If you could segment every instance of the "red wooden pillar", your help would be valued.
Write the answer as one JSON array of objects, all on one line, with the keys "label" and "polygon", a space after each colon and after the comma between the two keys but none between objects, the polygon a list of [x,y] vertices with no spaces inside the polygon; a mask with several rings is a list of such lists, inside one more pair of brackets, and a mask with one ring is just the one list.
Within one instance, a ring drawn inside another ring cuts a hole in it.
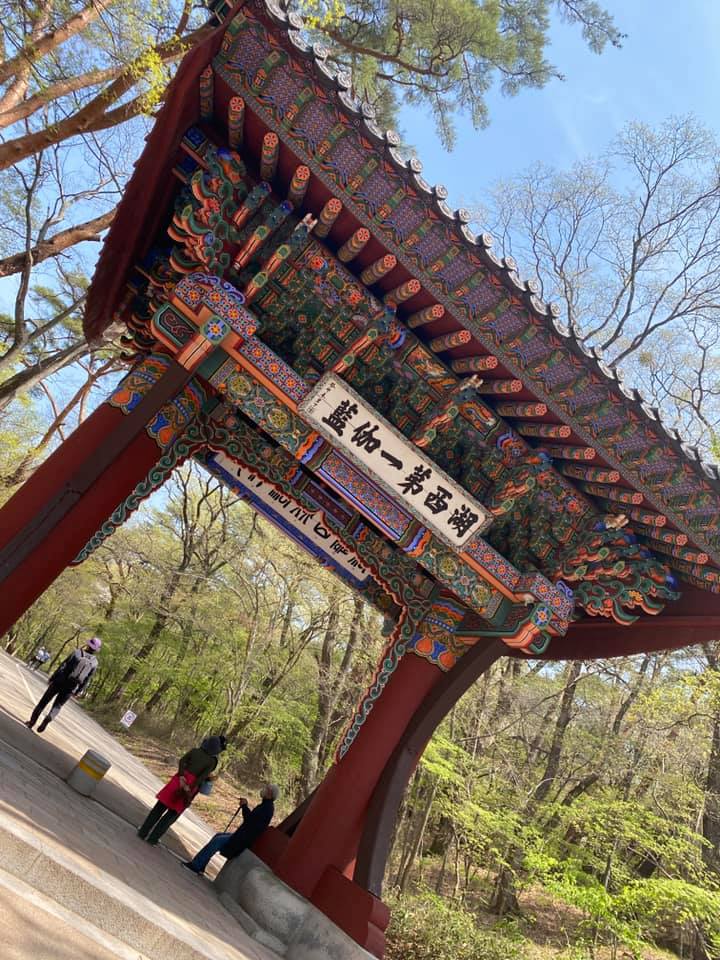
[{"label": "red wooden pillar", "polygon": [[326,869],[332,867],[344,873],[354,860],[364,825],[365,814],[375,787],[388,761],[411,718],[428,693],[443,678],[443,672],[428,660],[406,653],[358,733],[348,752],[331,769],[314,796],[309,808],[280,857],[272,866],[277,875],[302,895],[311,898]]},{"label": "red wooden pillar", "polygon": [[52,453],[0,511],[0,636],[4,634],[70,563],[110,515],[157,462],[166,447],[197,413],[205,397],[201,389],[188,382],[192,374],[167,356],[149,356],[123,380],[116,390],[65,442]]},{"label": "red wooden pillar", "polygon": [[[507,649],[501,639],[478,639],[448,672],[439,669],[440,656],[435,645],[444,646],[437,630],[437,616],[446,620],[448,640],[460,623],[464,609],[443,594],[441,603],[433,607],[432,644],[414,642],[383,689],[346,753],[333,767],[291,825],[266,832],[252,848],[284,882],[311,901],[337,925],[374,956],[383,958],[389,913],[380,896],[391,831],[405,786],[431,734],[463,692]],[[420,623],[415,641],[422,641],[426,622]]]},{"label": "red wooden pillar", "polygon": [[334,764],[314,794],[300,822],[289,839],[276,831],[268,830],[253,848],[282,880],[308,899],[368,952],[379,958],[384,956],[385,930],[389,921],[389,910],[383,902],[352,879],[354,865],[372,797],[389,761],[411,720],[426,699],[447,677],[433,662],[410,653],[405,653],[344,756]]}]

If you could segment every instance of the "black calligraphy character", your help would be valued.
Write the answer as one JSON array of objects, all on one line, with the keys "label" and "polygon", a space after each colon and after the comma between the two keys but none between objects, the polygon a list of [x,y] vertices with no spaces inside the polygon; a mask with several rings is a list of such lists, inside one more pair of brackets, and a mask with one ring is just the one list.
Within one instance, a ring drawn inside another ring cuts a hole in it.
[{"label": "black calligraphy character", "polygon": [[477,522],[479,518],[478,514],[474,513],[467,505],[463,505],[460,509],[456,508],[448,521],[448,526],[455,528],[457,537],[460,538]]},{"label": "black calligraphy character", "polygon": [[375,436],[375,432],[379,429],[377,424],[371,426],[368,420],[355,429],[350,440],[358,447],[372,453],[381,445],[380,439]]},{"label": "black calligraphy character", "polygon": [[389,462],[391,466],[398,470],[401,470],[403,466],[402,461],[388,452],[383,450],[381,453],[381,457],[385,459]]},{"label": "black calligraphy character", "polygon": [[429,492],[425,499],[424,503],[435,516],[448,509],[448,499],[452,499],[452,492],[439,485],[436,492]]},{"label": "black calligraphy character", "polygon": [[339,437],[343,436],[345,428],[350,420],[358,413],[358,408],[356,404],[348,400],[342,400],[339,404],[328,417],[323,417],[322,422],[327,424]]},{"label": "black calligraphy character", "polygon": [[399,486],[403,493],[415,495],[423,491],[423,482],[431,476],[431,468],[425,468],[421,465],[417,465]]}]

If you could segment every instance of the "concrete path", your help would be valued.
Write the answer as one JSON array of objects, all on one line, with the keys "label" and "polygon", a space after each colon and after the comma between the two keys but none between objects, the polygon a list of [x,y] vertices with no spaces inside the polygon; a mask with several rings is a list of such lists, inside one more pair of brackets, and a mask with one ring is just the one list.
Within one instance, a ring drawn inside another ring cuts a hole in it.
[{"label": "concrete path", "polygon": [[[159,780],[74,703],[68,703],[42,736],[22,726],[47,682],[5,654],[0,654],[0,916],[10,915],[11,957],[35,960],[113,956],[134,960],[276,960],[278,956],[250,937],[223,908],[207,880],[196,878],[181,868],[177,856],[196,851],[213,832],[192,814],[185,814],[165,839],[167,847],[150,848],[135,836],[135,827],[143,820],[161,784]],[[99,750],[113,765],[92,801],[82,797],[65,785],[63,779],[88,747]],[[41,919],[23,940],[29,912]]]},{"label": "concrete path", "polygon": [[0,915],[2,919],[3,957],[7,960],[107,960],[116,960],[120,957],[130,960],[140,960],[142,955],[135,951],[129,951],[118,941],[86,923],[79,924],[77,916],[67,911],[20,880],[0,869]]}]

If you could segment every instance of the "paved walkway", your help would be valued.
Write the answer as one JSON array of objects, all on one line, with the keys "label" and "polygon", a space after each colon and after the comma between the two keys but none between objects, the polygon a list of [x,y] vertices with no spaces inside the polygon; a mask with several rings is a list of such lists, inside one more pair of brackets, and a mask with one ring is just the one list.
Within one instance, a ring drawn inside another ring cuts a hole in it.
[{"label": "paved walkway", "polygon": [[[167,848],[146,846],[134,834],[153,801],[161,782],[74,703],[69,703],[42,736],[29,731],[22,725],[45,687],[45,680],[6,655],[0,653],[0,916],[10,916],[10,958],[35,960],[114,956],[129,960],[163,960],[277,960],[276,955],[248,936],[219,902],[207,880],[195,878],[182,869],[176,856],[196,851],[213,832],[192,814],[185,814],[166,837]],[[113,763],[93,801],[79,796],[62,781],[88,747],[96,749]],[[25,928],[30,910],[42,918],[31,933]],[[58,937],[49,935],[55,926]]]},{"label": "paved walkway", "polygon": [[[76,916],[60,907],[51,899],[39,894],[30,886],[0,870],[0,915],[2,919],[3,960],[50,960],[113,960],[126,954],[118,953],[118,947],[105,935],[97,931],[79,930]],[[133,960],[142,955],[134,951],[128,955]]]}]

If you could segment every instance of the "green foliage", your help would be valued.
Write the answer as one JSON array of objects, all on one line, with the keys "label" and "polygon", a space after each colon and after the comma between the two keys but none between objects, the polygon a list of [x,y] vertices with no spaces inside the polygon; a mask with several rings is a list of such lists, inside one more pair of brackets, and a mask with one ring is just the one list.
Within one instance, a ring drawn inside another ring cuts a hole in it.
[{"label": "green foliage", "polygon": [[[208,9],[170,0],[114,0],[104,4],[75,0],[48,4],[37,0],[0,0],[0,131],[0,207],[3,211],[0,235],[0,278],[15,277],[5,289],[13,303],[12,316],[0,316],[0,411],[32,390],[42,389],[42,398],[60,414],[41,443],[42,448],[87,411],[87,394],[94,383],[93,375],[110,358],[119,357],[117,343],[93,344],[92,355],[80,328],[83,302],[97,255],[97,242],[107,228],[148,129],[148,118],[156,112],[177,62],[207,31]],[[46,391],[48,379],[70,365],[73,371]],[[29,472],[33,451],[21,460],[20,475]],[[85,374],[90,382],[86,392],[77,381]],[[67,388],[70,410],[64,410],[63,386]]]},{"label": "green foliage", "polygon": [[307,0],[300,0],[299,10],[308,29],[331,28],[340,24],[346,11],[344,0]]},{"label": "green foliage", "polygon": [[[638,860],[662,863],[665,870],[697,877],[702,868],[699,856],[699,845],[697,833],[685,818],[694,805],[687,811],[675,808],[671,817],[666,811],[660,813],[633,800],[623,800],[611,788],[603,788],[592,794],[587,794],[567,809],[560,811],[559,824],[564,828],[565,836],[569,834],[576,838],[574,844],[565,846],[575,858],[580,854],[583,871],[591,867],[595,874],[602,874],[608,858],[618,846],[632,854],[628,859],[617,862],[614,869],[614,883],[627,883],[632,879],[634,863]],[[695,802],[702,799],[696,796]]]},{"label": "green foliage", "polygon": [[428,745],[421,759],[421,765],[431,776],[434,780],[440,783],[446,788],[461,787],[463,783],[462,770],[464,751],[450,740],[441,734],[437,734]]},{"label": "green foliage", "polygon": [[568,904],[582,911],[583,919],[579,929],[585,942],[597,941],[609,944],[622,944],[636,956],[641,954],[647,941],[654,939],[671,940],[682,930],[702,929],[712,958],[720,956],[720,893],[678,878],[662,877],[632,880],[614,892],[599,880],[581,869],[578,861],[531,857],[531,862],[546,889]]},{"label": "green foliage", "polygon": [[494,960],[519,960],[522,956],[519,944],[499,930],[485,930],[478,926],[472,913],[461,906],[427,891],[391,901],[392,917],[388,933],[388,944],[386,956],[389,960]]},{"label": "green foliage", "polygon": [[[232,735],[228,756],[252,778],[273,777],[289,797],[316,785],[298,782],[299,772],[313,753],[317,779],[332,758],[333,746],[370,677],[383,642],[378,614],[365,611],[359,641],[347,656],[355,604],[349,589],[208,475],[190,466],[182,468],[161,492],[81,566],[69,570],[40,598],[10,639],[22,655],[42,640],[54,654],[74,635],[100,634],[104,642],[100,670],[88,697],[109,718],[129,707],[172,732],[182,742],[211,730],[224,729]],[[329,665],[331,690],[344,695],[321,706],[318,699],[319,659],[333,606],[337,613]],[[322,735],[315,735],[318,716],[327,711]]]},{"label": "green foliage", "polygon": [[675,928],[685,926],[694,927],[701,926],[708,941],[709,955],[713,958],[720,957],[720,892],[689,883],[681,879],[664,877],[635,881],[628,885],[617,899],[617,910],[641,930],[653,929],[667,932]]},{"label": "green foliage", "polygon": [[[31,453],[34,445],[33,441],[40,430],[40,422],[29,398],[23,398],[20,403],[15,404],[12,410],[0,418],[0,478],[5,477],[11,473],[16,464]],[[0,483],[0,504],[9,499],[13,489]]]},{"label": "green foliage", "polygon": [[[392,893],[391,960],[524,958],[529,938],[547,939],[568,958],[596,956],[599,949],[641,957],[649,944],[701,943],[708,958],[719,957],[720,881],[705,820],[714,808],[712,732],[720,721],[720,682],[715,647],[694,651],[596,663],[574,672],[565,665],[500,660],[457,704],[427,747],[401,813],[386,883],[403,887],[403,895]],[[91,706],[112,723],[129,707],[139,712],[138,729],[163,731],[184,746],[211,730],[225,729],[231,738],[225,769],[239,774],[249,787],[269,778],[281,785],[288,809],[314,786],[327,767],[351,711],[369,681],[384,641],[379,614],[357,605],[345,586],[198,468],[187,464],[86,562],[66,572],[31,609],[4,642],[21,657],[43,642],[57,658],[88,634],[99,634],[104,640],[100,672],[90,691]],[[12,421],[6,420],[9,459],[23,448]],[[544,919],[540,895],[553,904],[552,926]],[[572,679],[571,710],[560,711]],[[33,429],[32,405],[25,406],[27,429]]]},{"label": "green foliage", "polygon": [[523,88],[544,86],[558,71],[545,59],[552,8],[567,22],[580,24],[583,37],[593,51],[600,53],[608,42],[618,46],[622,38],[610,15],[594,0],[487,0],[483,4],[472,0],[407,0],[376,4],[363,0],[297,0],[296,9],[307,16],[307,28],[331,48],[332,58],[351,73],[354,94],[374,107],[382,125],[394,125],[400,103],[421,106],[433,114],[441,141],[450,148],[454,139],[453,115],[460,111],[469,115],[476,128],[489,122],[485,94],[496,81],[507,95],[517,94]]}]

